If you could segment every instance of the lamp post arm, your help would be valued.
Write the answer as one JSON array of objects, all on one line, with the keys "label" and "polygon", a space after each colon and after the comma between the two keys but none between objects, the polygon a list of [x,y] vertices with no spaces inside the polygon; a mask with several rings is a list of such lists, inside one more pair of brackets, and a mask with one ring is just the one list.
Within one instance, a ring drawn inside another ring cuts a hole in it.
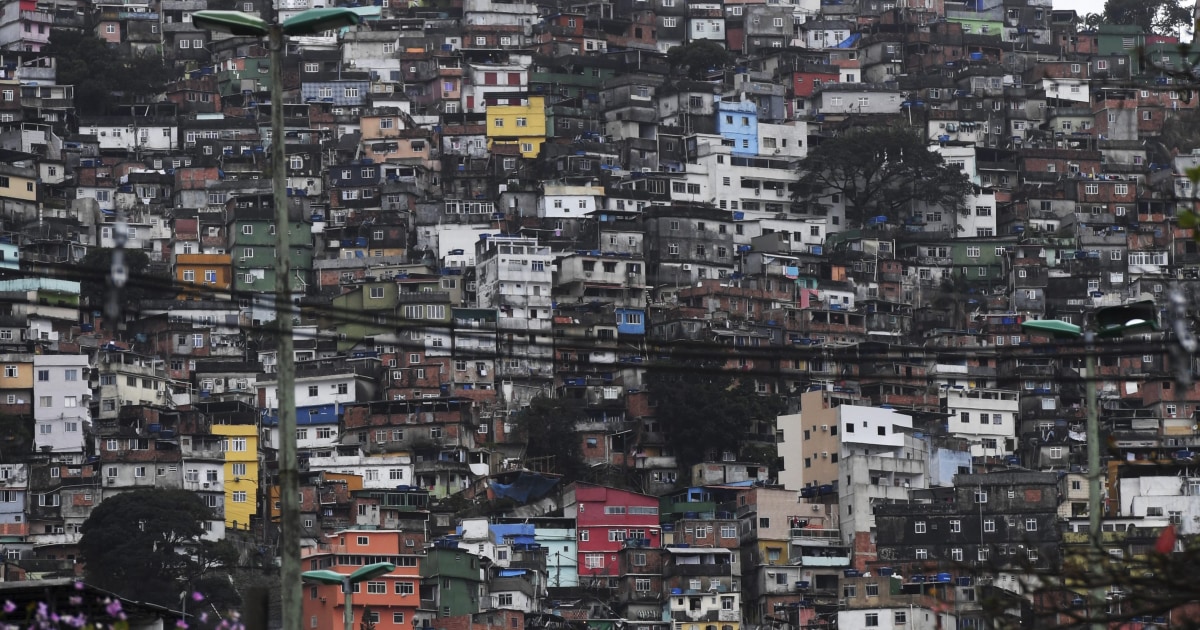
[{"label": "lamp post arm", "polygon": [[354,621],[353,604],[353,584],[348,576],[343,580],[342,587],[344,596],[343,623],[344,630],[353,630]]}]

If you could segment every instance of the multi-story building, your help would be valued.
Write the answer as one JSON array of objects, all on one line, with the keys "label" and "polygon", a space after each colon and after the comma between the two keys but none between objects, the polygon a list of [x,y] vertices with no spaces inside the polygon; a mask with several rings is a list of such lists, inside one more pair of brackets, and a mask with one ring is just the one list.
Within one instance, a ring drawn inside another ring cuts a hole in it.
[{"label": "multi-story building", "polygon": [[92,416],[87,403],[92,394],[88,377],[90,365],[87,355],[37,355],[33,357],[32,365],[6,364],[4,370],[15,379],[19,379],[21,367],[32,368],[31,381],[34,400],[33,417],[36,428],[34,444],[36,451],[62,453],[85,453],[88,447],[87,438]]},{"label": "multi-story building", "polygon": [[575,482],[565,490],[563,501],[564,516],[576,519],[578,540],[577,562],[579,579],[582,584],[595,584],[606,587],[617,582],[620,572],[617,554],[624,546],[626,538],[644,540],[647,550],[661,547],[661,530],[658,517],[659,507],[657,498],[629,491]]},{"label": "multi-story building", "polygon": [[[400,530],[348,529],[324,536],[316,547],[306,549],[302,561],[308,569],[327,569],[350,574],[356,569],[375,562],[390,562],[396,566],[394,570],[357,585],[353,598],[353,611],[356,624],[367,621],[382,629],[410,628],[416,625],[418,609],[422,607],[420,585],[424,569],[421,555],[416,553],[416,543],[423,542],[423,534]],[[342,627],[346,602],[339,585],[307,584],[302,604],[304,617],[315,627]],[[441,559],[440,554],[430,554],[435,562]]]}]

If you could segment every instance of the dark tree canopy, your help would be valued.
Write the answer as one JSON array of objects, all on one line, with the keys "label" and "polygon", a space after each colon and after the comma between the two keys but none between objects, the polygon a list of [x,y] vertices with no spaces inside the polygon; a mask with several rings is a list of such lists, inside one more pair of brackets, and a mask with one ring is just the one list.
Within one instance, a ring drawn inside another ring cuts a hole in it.
[{"label": "dark tree canopy", "polygon": [[695,80],[703,80],[715,73],[723,70],[733,64],[734,57],[722,44],[709,40],[696,40],[685,45],[672,47],[668,50],[667,55],[671,68],[677,72],[681,71],[685,73],[688,78]]},{"label": "dark tree canopy", "polygon": [[646,384],[656,405],[656,416],[665,432],[669,435],[680,468],[684,470],[713,456],[719,457],[722,451],[731,451],[742,457],[752,427],[756,420],[774,420],[786,407],[781,396],[756,394],[752,378],[743,378],[726,370],[722,359],[688,359],[674,365],[647,371]]},{"label": "dark tree canopy", "polygon": [[60,84],[74,85],[74,105],[81,114],[104,114],[111,103],[118,102],[135,102],[161,93],[166,83],[174,77],[174,71],[157,55],[132,56],[108,45],[89,30],[52,29],[50,42],[43,51],[57,59],[57,79]]},{"label": "dark tree canopy", "polygon": [[829,194],[841,194],[847,209],[847,218],[852,225],[862,225],[868,217],[883,216],[894,222],[900,212],[916,202],[938,205],[948,210],[962,212],[966,211],[966,197],[974,190],[964,171],[947,164],[939,153],[931,150],[920,135],[903,126],[852,129],[843,135],[826,140],[812,147],[805,159],[800,162],[800,175],[796,192],[797,200],[812,203]]},{"label": "dark tree canopy", "polygon": [[[128,270],[129,277],[122,291],[122,303],[127,304],[135,304],[148,299],[160,299],[173,296],[163,294],[168,285],[168,278],[149,274],[150,260],[145,251],[134,249],[127,249],[124,253],[125,264]],[[81,280],[81,296],[95,308],[104,307],[109,290],[108,278],[111,267],[113,250],[108,248],[92,248],[84,257],[80,264],[83,276]]]},{"label": "dark tree canopy", "polygon": [[86,578],[89,583],[134,600],[178,607],[182,590],[194,588],[210,570],[237,560],[228,542],[214,543],[199,539],[205,533],[201,522],[214,518],[211,511],[197,494],[183,490],[155,490],[122,493],[105,500],[95,507],[83,526],[79,548],[85,563]]},{"label": "dark tree canopy", "polygon": [[576,424],[583,419],[579,409],[562,400],[539,396],[531,400],[530,405],[517,416],[517,426],[527,444],[526,459],[549,458],[547,471],[563,475],[565,481],[580,479],[586,468],[583,462],[580,437],[576,432]]},{"label": "dark tree canopy", "polygon": [[1192,5],[1182,5],[1178,0],[1106,0],[1102,18],[1104,24],[1119,25],[1134,25],[1142,27],[1145,31],[1161,34],[1175,34],[1179,28],[1189,25],[1192,19]]}]

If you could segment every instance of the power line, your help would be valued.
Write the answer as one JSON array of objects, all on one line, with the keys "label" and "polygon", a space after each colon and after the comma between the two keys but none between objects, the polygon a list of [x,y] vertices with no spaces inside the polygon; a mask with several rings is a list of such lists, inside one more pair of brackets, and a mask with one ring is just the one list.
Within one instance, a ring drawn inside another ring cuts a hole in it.
[{"label": "power line", "polygon": [[[981,348],[947,348],[864,342],[842,345],[756,345],[725,344],[712,341],[639,339],[636,344],[606,344],[597,339],[540,335],[518,341],[502,339],[511,332],[498,325],[485,328],[404,318],[388,313],[365,312],[331,305],[312,304],[300,306],[299,314],[326,315],[334,325],[357,324],[392,330],[351,335],[337,332],[300,333],[297,338],[345,342],[352,345],[367,343],[393,346],[406,351],[426,351],[433,349],[420,338],[428,334],[446,335],[452,340],[446,358],[495,359],[512,358],[514,353],[502,351],[501,346],[550,350],[551,356],[537,357],[558,362],[560,352],[609,352],[629,358],[635,356],[652,360],[642,363],[587,363],[596,370],[605,365],[640,368],[650,371],[678,371],[681,363],[742,359],[780,363],[775,367],[748,366],[731,370],[719,365],[687,365],[689,371],[789,378],[788,370],[797,370],[795,378],[854,381],[869,380],[873,375],[835,374],[798,367],[783,367],[784,362],[836,362],[843,363],[888,362],[926,364],[931,360],[969,358],[983,353],[1000,361],[1006,359],[1057,360],[1078,361],[1090,354],[1100,359],[1150,355],[1156,357],[1169,355],[1173,346],[1165,340],[1149,341],[1140,338],[1109,340],[1093,346],[1079,339]],[[186,293],[212,297],[211,301],[238,307],[233,295],[260,303],[292,306],[292,302],[271,294],[237,290],[216,290],[153,275],[131,275],[125,285],[170,294]],[[929,375],[880,374],[880,381],[928,384],[940,379],[966,378],[1003,383],[1043,379],[1047,376],[1000,375],[970,377],[953,373]],[[274,326],[206,322],[196,317],[168,316],[180,323],[275,335]],[[54,264],[62,272],[40,277],[92,282],[104,276],[104,271],[66,264]],[[461,337],[477,339],[490,336],[495,340],[496,349],[459,348],[452,342]],[[1154,379],[1149,374],[1137,377],[1069,376],[1071,382]],[[27,300],[0,300],[0,303],[34,304]],[[1062,382],[1065,375],[1055,374],[1049,380]],[[186,310],[187,301],[177,303]]]}]

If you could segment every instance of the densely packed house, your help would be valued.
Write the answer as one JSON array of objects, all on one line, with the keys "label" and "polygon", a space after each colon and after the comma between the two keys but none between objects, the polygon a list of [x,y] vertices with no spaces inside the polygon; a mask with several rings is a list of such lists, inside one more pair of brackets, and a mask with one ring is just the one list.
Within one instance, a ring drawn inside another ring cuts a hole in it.
[{"label": "densely packed house", "polygon": [[[1086,538],[1085,398],[1079,354],[1046,351],[1048,339],[1024,333],[1021,322],[1048,317],[1081,324],[1091,310],[1133,299],[1196,294],[1200,251],[1177,211],[1190,206],[1200,145],[1178,132],[1195,120],[1196,101],[1174,72],[1185,65],[1175,38],[1115,24],[1085,29],[1079,16],[1040,0],[981,3],[858,0],[509,2],[490,0],[354,3],[361,25],[289,42],[284,68],[271,68],[262,42],[200,31],[189,16],[216,0],[8,1],[0,17],[0,541],[7,564],[34,578],[76,575],[81,524],[105,497],[145,487],[193,490],[212,508],[209,537],[251,539],[271,550],[279,519],[275,260],[286,255],[293,269],[297,416],[306,568],[346,570],[387,559],[398,569],[363,585],[354,599],[380,629],[418,626],[705,630],[817,627],[986,627],[982,599],[1004,593],[1014,620],[1042,603],[1023,595],[1020,576],[1056,570]],[[1177,379],[1178,362],[1161,349],[1100,355],[1097,387],[1106,442],[1104,530],[1113,553],[1137,554],[1165,526],[1190,537],[1200,526],[1200,478],[1192,470],[1200,387]],[[856,129],[903,128],[971,185],[959,208],[912,202],[888,215],[864,216],[843,191],[801,189],[808,154]],[[681,461],[647,374],[679,348],[695,348],[763,396],[783,396],[789,409],[745,429],[767,459],[714,443],[701,462]],[[174,74],[157,97],[84,104],[59,77],[53,41],[60,32],[99,38],[113,54],[157,56]],[[606,483],[563,480],[563,463],[529,456],[519,417],[532,401],[549,398],[571,408],[580,459]],[[146,261],[114,315],[90,289],[93,253],[119,248]],[[344,605],[336,585],[305,587],[305,617],[319,628],[338,627]],[[286,152],[286,200],[271,195],[270,154]],[[284,102],[272,103],[266,91],[271,71],[284,77]],[[271,108],[284,107],[284,138],[269,134]],[[280,3],[282,18],[319,3]],[[275,225],[275,203],[287,203],[288,226]],[[288,252],[274,247],[278,229],[291,233]]]}]

